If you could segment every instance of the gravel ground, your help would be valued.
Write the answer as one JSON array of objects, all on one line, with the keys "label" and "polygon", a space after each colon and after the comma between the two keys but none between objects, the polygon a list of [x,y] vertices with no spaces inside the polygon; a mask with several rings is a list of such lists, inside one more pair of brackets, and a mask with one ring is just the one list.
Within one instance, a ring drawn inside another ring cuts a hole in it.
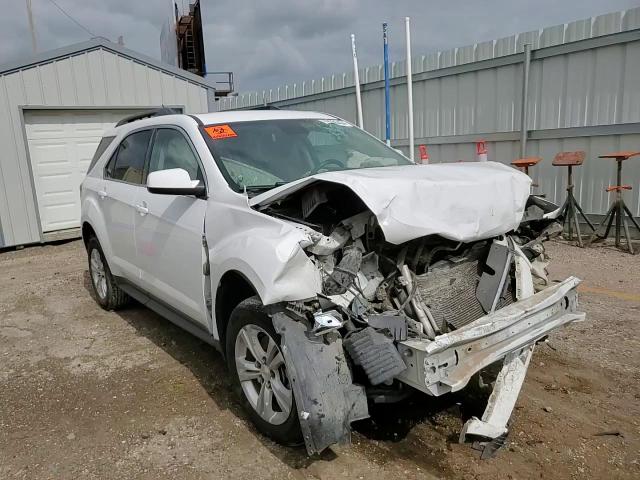
[{"label": "gravel ground", "polygon": [[465,417],[484,407],[463,396],[433,400],[421,395],[403,406],[375,410],[373,419],[357,423],[352,446],[333,447],[317,458],[308,458],[302,448],[283,448],[264,438],[254,430],[231,393],[221,357],[209,347],[143,307],[135,306],[118,313],[102,311],[92,298],[82,242],[65,243],[0,253],[0,478],[252,478],[375,478],[556,478],[640,478],[640,258],[605,247],[585,250],[555,242],[548,247],[553,258],[551,277],[558,280],[572,274],[582,277],[581,304],[589,319],[555,334],[547,345],[538,346],[514,415],[509,443],[494,458],[482,461],[470,446],[455,443]]}]

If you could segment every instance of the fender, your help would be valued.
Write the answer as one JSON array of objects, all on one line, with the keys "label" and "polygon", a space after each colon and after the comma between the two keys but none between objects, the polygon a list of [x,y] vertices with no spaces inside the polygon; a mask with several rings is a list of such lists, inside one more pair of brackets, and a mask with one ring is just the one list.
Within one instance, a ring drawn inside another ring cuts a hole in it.
[{"label": "fender", "polygon": [[[321,290],[321,275],[319,271],[304,251],[302,247],[313,243],[304,229],[297,228],[294,223],[284,221],[246,208],[246,204],[241,206],[214,202],[209,202],[205,222],[205,228],[209,253],[212,301],[215,306],[215,295],[222,276],[232,269],[243,275],[252,284],[265,306],[284,301],[302,300],[315,297]],[[214,318],[212,331],[217,335]]]},{"label": "fender", "polygon": [[[83,200],[81,209],[82,213],[81,218],[81,225],[88,223],[93,229],[97,237],[106,258],[112,258],[112,249],[107,232],[105,227],[106,223],[102,212],[97,202],[96,198],[92,195],[86,195]],[[114,275],[120,275],[117,266],[110,263],[109,267]]]}]

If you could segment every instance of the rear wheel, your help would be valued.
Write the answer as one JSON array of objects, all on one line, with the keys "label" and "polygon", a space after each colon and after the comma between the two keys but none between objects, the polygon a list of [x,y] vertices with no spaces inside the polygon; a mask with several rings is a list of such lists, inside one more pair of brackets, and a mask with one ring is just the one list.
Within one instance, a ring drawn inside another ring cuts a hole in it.
[{"label": "rear wheel", "polygon": [[115,310],[123,307],[129,302],[129,298],[127,294],[118,287],[111,273],[99,243],[96,237],[91,237],[87,243],[87,249],[89,264],[89,271],[94,293],[98,302],[103,309],[110,310]]},{"label": "rear wheel", "polygon": [[280,347],[280,338],[276,333],[269,318],[262,310],[262,305],[258,297],[252,297],[240,303],[232,313],[227,331],[226,348],[229,369],[232,375],[235,388],[252,421],[262,433],[285,445],[296,445],[301,443],[302,439],[292,387]]}]

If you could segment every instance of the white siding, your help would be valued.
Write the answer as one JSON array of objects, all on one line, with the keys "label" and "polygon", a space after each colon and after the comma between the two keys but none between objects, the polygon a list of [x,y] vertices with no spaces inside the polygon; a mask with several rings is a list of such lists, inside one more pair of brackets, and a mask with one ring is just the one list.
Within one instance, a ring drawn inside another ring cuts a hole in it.
[{"label": "white siding", "polygon": [[41,241],[40,227],[26,145],[21,108],[54,107],[70,107],[92,109],[107,109],[115,107],[132,107],[183,106],[185,113],[207,112],[208,108],[206,88],[169,72],[102,48],[95,49],[16,70],[0,75],[0,144],[4,147],[0,159],[0,247]]}]

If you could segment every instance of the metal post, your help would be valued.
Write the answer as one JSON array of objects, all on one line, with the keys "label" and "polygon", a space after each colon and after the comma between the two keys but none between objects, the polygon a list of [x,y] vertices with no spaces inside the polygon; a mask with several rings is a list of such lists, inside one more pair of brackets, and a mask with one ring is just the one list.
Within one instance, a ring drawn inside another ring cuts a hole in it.
[{"label": "metal post", "polygon": [[35,30],[35,26],[32,13],[32,0],[26,0],[26,6],[27,10],[28,20],[31,36],[33,52],[37,54],[37,40]]},{"label": "metal post", "polygon": [[408,106],[408,118],[410,159],[414,162],[414,136],[413,113],[412,81],[411,39],[410,36],[410,17],[405,17],[406,42],[407,56],[406,60],[407,70],[407,84]]},{"label": "metal post", "polygon": [[390,146],[390,137],[391,133],[390,124],[390,89],[389,76],[388,51],[387,22],[383,23],[383,55],[384,59],[383,63],[384,67],[384,76],[385,98],[385,139],[388,146]]},{"label": "metal post", "polygon": [[525,44],[524,47],[523,72],[523,83],[521,105],[521,121],[520,144],[520,158],[526,157],[526,145],[528,134],[527,126],[528,108],[529,75],[531,56],[531,44]]},{"label": "metal post", "polygon": [[355,42],[355,35],[351,33],[351,39],[353,59],[354,75],[354,79],[356,94],[357,119],[357,123],[360,128],[363,128],[363,117],[361,97],[359,75]]},{"label": "metal post", "polygon": [[[618,247],[620,246],[621,233],[621,227],[623,220],[623,202],[622,189],[618,188],[616,191],[616,201],[615,240],[615,246]],[[622,159],[616,159],[617,165],[617,185],[618,187],[622,186]]]}]

